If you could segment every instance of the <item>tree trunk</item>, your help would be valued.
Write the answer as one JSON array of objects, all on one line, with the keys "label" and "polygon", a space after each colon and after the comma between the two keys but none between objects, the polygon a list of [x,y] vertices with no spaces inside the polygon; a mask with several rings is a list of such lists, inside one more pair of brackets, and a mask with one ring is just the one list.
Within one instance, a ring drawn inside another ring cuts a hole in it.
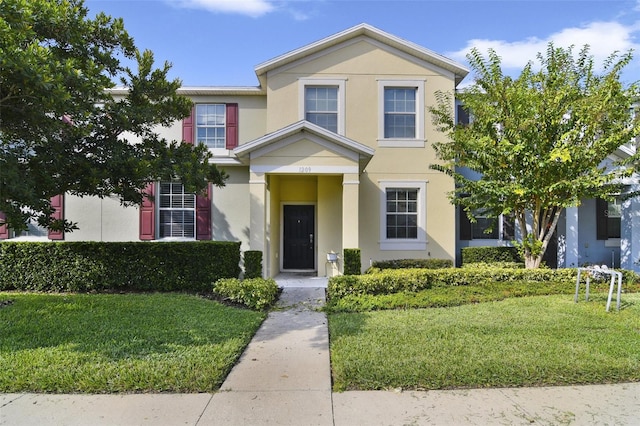
[{"label": "tree trunk", "polygon": [[542,259],[542,254],[538,256],[534,256],[530,254],[525,254],[524,258],[525,262],[525,268],[528,269],[535,269],[539,267],[541,263]]}]

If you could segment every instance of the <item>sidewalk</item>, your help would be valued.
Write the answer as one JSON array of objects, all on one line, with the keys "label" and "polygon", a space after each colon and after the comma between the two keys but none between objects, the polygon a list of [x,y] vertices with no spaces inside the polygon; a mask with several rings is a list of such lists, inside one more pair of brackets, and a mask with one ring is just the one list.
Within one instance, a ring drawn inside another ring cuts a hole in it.
[{"label": "sidewalk", "polygon": [[569,425],[640,425],[640,383],[609,385],[533,388],[453,390],[413,392],[374,391],[331,393],[331,384],[327,321],[325,314],[314,310],[324,302],[325,278],[278,277],[278,282],[284,289],[277,309],[271,312],[218,392],[214,394],[57,395],[39,394],[0,394],[0,425],[327,425],[345,426],[360,425]]}]

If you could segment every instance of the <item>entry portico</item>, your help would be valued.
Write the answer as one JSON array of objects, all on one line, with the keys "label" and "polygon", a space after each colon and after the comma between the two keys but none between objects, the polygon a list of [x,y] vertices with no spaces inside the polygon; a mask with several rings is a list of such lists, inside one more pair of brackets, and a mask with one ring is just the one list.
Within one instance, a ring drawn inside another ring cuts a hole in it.
[{"label": "entry portico", "polygon": [[265,276],[273,276],[282,271],[316,271],[319,276],[325,275],[326,253],[333,251],[341,253],[344,248],[359,248],[359,192],[360,175],[374,154],[374,149],[346,137],[327,130],[309,122],[302,120],[235,148],[234,153],[241,162],[249,166],[250,208],[250,222],[249,235],[250,249],[263,251],[265,258],[263,263]]}]

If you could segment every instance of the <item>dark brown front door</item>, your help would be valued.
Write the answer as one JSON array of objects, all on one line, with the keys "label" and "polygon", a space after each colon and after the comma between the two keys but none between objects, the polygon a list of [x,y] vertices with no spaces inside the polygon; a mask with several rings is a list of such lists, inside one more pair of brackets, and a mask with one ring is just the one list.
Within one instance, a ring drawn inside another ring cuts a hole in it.
[{"label": "dark brown front door", "polygon": [[310,270],[314,269],[315,250],[315,224],[314,220],[315,214],[315,206],[311,205],[283,205],[283,269],[287,270]]}]

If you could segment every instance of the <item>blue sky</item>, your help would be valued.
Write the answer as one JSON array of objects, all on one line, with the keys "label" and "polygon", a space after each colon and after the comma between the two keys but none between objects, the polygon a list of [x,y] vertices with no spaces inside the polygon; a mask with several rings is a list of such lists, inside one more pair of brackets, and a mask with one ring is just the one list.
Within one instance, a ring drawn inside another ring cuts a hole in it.
[{"label": "blue sky", "polygon": [[102,11],[114,17],[122,17],[127,29],[139,48],[153,50],[157,62],[170,61],[173,65],[170,77],[182,79],[184,86],[254,86],[258,84],[253,68],[259,63],[363,22],[437,52],[466,65],[465,55],[474,45],[484,52],[493,47],[502,58],[505,71],[515,74],[551,41],[560,46],[589,44],[593,55],[599,63],[613,51],[635,49],[635,58],[622,75],[626,83],[640,80],[640,0],[411,0],[303,0],[285,1],[263,0],[87,0],[85,4],[92,14]]}]

